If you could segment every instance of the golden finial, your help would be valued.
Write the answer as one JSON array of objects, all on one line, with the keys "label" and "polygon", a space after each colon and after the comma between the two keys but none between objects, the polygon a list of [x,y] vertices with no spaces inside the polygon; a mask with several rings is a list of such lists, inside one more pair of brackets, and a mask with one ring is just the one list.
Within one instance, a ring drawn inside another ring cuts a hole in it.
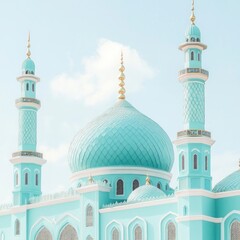
[{"label": "golden finial", "polygon": [[150,177],[148,175],[146,178],[146,185],[151,185]]},{"label": "golden finial", "polygon": [[27,50],[27,54],[26,54],[29,59],[31,55],[30,46],[31,46],[30,43],[30,32],[28,33],[28,37]]},{"label": "golden finial", "polygon": [[194,0],[192,0],[192,13],[190,19],[193,25],[194,23],[195,25],[196,16],[195,18],[194,9],[195,11],[194,4]]},{"label": "golden finial", "polygon": [[119,98],[120,99],[124,100],[125,98],[125,92],[126,92],[124,87],[125,83],[124,84],[125,76],[124,74],[125,68],[123,64],[123,52],[121,52],[121,65],[119,69],[120,73],[119,80],[120,80],[119,87],[120,85],[119,95],[120,93]]},{"label": "golden finial", "polygon": [[88,179],[88,183],[91,184],[95,183],[94,182],[94,180],[92,176],[90,175]]}]

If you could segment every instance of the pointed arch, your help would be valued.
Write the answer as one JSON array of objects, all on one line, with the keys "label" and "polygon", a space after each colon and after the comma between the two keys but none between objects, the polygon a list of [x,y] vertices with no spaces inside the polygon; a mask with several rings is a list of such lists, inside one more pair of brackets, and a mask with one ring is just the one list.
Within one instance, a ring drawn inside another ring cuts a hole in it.
[{"label": "pointed arch", "polygon": [[15,221],[14,228],[14,232],[16,236],[20,235],[20,223],[19,219],[16,219]]},{"label": "pointed arch", "polygon": [[86,240],[93,240],[93,237],[89,235],[88,235]]},{"label": "pointed arch", "polygon": [[190,54],[190,59],[193,60],[194,60],[194,52],[192,50]]},{"label": "pointed arch", "polygon": [[124,195],[124,183],[122,179],[119,179],[117,182],[116,191],[116,195]]},{"label": "pointed arch", "polygon": [[76,230],[72,225],[68,224],[66,225],[65,225],[60,234],[60,236],[59,240],[76,240],[80,239],[78,237],[78,235]]},{"label": "pointed arch", "polygon": [[143,240],[143,235],[142,228],[140,226],[136,226],[134,232],[134,240]]},{"label": "pointed arch", "polygon": [[124,229],[122,223],[118,222],[114,220],[108,224],[105,229],[105,233],[106,237],[107,240],[125,240],[123,239],[124,233]]},{"label": "pointed arch", "polygon": [[167,240],[176,240],[176,228],[175,224],[171,221],[167,224]]},{"label": "pointed arch", "polygon": [[93,208],[89,203],[86,208],[86,227],[89,227],[93,226]]},{"label": "pointed arch", "polygon": [[111,240],[120,240],[120,234],[118,229],[114,227],[112,231],[111,238]]},{"label": "pointed arch", "polygon": [[136,179],[135,179],[132,184],[132,190],[134,190],[139,187],[139,181]]},{"label": "pointed arch", "polygon": [[230,240],[239,240],[240,238],[240,222],[236,220],[232,222],[231,227],[231,236]]},{"label": "pointed arch", "polygon": [[146,221],[142,218],[138,217],[136,217],[129,223],[128,228],[128,239],[131,240],[140,240],[147,239],[147,225]]},{"label": "pointed arch", "polygon": [[36,240],[53,240],[52,234],[51,233],[46,227],[42,227],[38,233],[36,237]]}]

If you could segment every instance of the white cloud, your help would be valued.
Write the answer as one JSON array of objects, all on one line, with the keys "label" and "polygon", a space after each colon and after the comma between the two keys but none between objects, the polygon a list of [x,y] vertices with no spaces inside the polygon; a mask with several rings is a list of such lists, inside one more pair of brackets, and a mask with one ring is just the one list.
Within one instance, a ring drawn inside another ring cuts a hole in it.
[{"label": "white cloud", "polygon": [[140,56],[136,50],[120,43],[104,39],[100,40],[100,41],[95,55],[88,57],[83,60],[83,72],[73,75],[69,75],[64,73],[56,77],[51,83],[51,88],[54,93],[71,99],[84,101],[85,104],[89,105],[93,105],[100,101],[104,101],[118,94],[118,82],[119,84],[118,76],[119,72],[118,70],[120,63],[120,52],[123,51],[124,55],[124,60],[126,80],[126,94],[137,91],[143,87],[144,81],[148,80],[154,76],[154,71]]},{"label": "white cloud", "polygon": [[67,160],[66,159],[69,147],[69,144],[62,144],[58,146],[54,148],[53,148],[46,146],[43,145],[39,147],[40,152],[42,152],[44,157],[48,162],[52,162],[54,163],[59,161],[63,159]]}]

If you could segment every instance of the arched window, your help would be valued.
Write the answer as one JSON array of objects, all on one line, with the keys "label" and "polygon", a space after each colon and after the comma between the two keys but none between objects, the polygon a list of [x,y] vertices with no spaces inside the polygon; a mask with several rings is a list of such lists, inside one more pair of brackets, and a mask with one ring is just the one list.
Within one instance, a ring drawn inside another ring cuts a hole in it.
[{"label": "arched window", "polygon": [[202,54],[198,53],[198,61],[201,61],[201,55]]},{"label": "arched window", "polygon": [[132,187],[133,191],[134,190],[139,187],[139,182],[136,178],[133,182]]},{"label": "arched window", "polygon": [[185,157],[186,156],[182,155],[182,167],[181,165],[183,171],[185,168]]},{"label": "arched window", "polygon": [[236,221],[234,221],[231,225],[231,239],[229,240],[239,240],[240,238],[240,222]]},{"label": "arched window", "polygon": [[200,42],[200,38],[197,38],[196,41],[199,42]]},{"label": "arched window", "polygon": [[107,178],[106,180],[105,178],[103,181],[104,184],[107,184],[108,182]]},{"label": "arched window", "polygon": [[49,230],[45,227],[43,227],[39,232],[37,236],[36,240],[51,240],[53,239],[51,234]]},{"label": "arched window", "polygon": [[195,42],[195,38],[193,36],[191,39],[191,42]]},{"label": "arched window", "polygon": [[184,206],[183,209],[183,214],[184,216],[187,215],[187,206]]},{"label": "arched window", "polygon": [[120,240],[120,236],[119,232],[115,227],[112,232],[112,240]]},{"label": "arched window", "polygon": [[26,89],[28,92],[29,88],[29,83],[27,83],[26,85]]},{"label": "arched window", "polygon": [[194,52],[192,50],[191,54],[191,58],[189,59],[194,60]]},{"label": "arched window", "polygon": [[20,222],[17,218],[15,221],[15,226],[14,231],[15,229],[15,235],[20,235]]},{"label": "arched window", "polygon": [[168,238],[166,239],[171,240],[176,240],[176,228],[174,223],[173,222],[169,222],[171,223],[168,223],[167,228]]},{"label": "arched window", "polygon": [[86,209],[86,227],[94,226],[93,225],[93,209],[91,205],[88,205]]},{"label": "arched window", "polygon": [[27,173],[25,173],[24,177],[25,181],[25,185],[29,185],[28,184],[29,180],[28,182],[29,178],[29,174]]},{"label": "arched window", "polygon": [[32,86],[32,90],[34,93],[35,89],[35,86],[33,82]]},{"label": "arched window", "polygon": [[197,169],[198,167],[198,158],[196,154],[195,153],[193,157],[194,163],[194,169]]},{"label": "arched window", "polygon": [[119,195],[123,195],[124,193],[123,184],[123,180],[119,179],[117,182],[117,189],[116,194]]},{"label": "arched window", "polygon": [[93,238],[89,235],[86,240],[93,240]]},{"label": "arched window", "polygon": [[18,186],[19,182],[19,176],[17,171],[15,174],[15,185]]},{"label": "arched window", "polygon": [[161,183],[159,181],[157,184],[157,188],[160,189],[161,189]]},{"label": "arched window", "polygon": [[205,170],[208,170],[208,158],[209,157],[205,156]]},{"label": "arched window", "polygon": [[135,228],[134,235],[134,240],[143,240],[143,235],[142,237],[143,233],[142,235],[142,230],[140,226],[138,226]]},{"label": "arched window", "polygon": [[68,224],[69,225],[65,226],[61,233],[60,238],[59,240],[78,240],[78,237],[77,232],[75,228]]},{"label": "arched window", "polygon": [[37,172],[35,175],[35,185],[38,186],[39,182],[39,176]]}]

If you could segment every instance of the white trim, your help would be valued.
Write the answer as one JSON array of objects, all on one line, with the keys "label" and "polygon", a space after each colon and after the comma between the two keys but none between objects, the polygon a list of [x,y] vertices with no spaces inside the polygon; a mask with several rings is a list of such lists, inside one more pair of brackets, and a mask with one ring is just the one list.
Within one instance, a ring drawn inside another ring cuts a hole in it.
[{"label": "white trim", "polygon": [[105,186],[101,186],[97,184],[90,184],[92,185],[83,186],[75,190],[79,193],[84,193],[96,191],[106,192],[110,192],[111,188],[112,187]]},{"label": "white trim", "polygon": [[195,79],[200,79],[206,81],[208,80],[208,75],[201,73],[184,73],[186,74],[182,74],[178,76],[178,80],[181,82],[185,82],[187,80],[192,78]]},{"label": "white trim", "polygon": [[207,49],[207,45],[204,44],[199,42],[184,42],[186,43],[182,43],[179,47],[179,50],[185,51],[190,48],[196,48],[200,50],[204,50]]},{"label": "white trim", "polygon": [[32,74],[24,74],[22,75],[18,77],[17,76],[17,81],[21,82],[27,80],[34,81],[36,83],[40,82],[40,78]]},{"label": "white trim", "polygon": [[176,218],[176,221],[179,222],[183,222],[188,221],[186,222],[193,221],[205,221],[215,223],[221,223],[223,219],[221,218],[215,218],[210,216],[204,215],[192,215],[190,216],[181,216]]},{"label": "white trim", "polygon": [[80,223],[80,219],[75,216],[74,215],[70,213],[67,213],[62,216],[58,218],[59,219],[55,221],[57,225],[58,224],[61,223],[63,221],[64,221],[65,218],[69,217],[75,220],[75,221]]},{"label": "white trim", "polygon": [[199,196],[211,198],[216,199],[224,198],[227,197],[240,196],[240,190],[231,191],[215,193],[213,192],[201,189],[187,189],[189,190],[184,190],[176,191],[175,194],[177,198],[182,197]]},{"label": "white trim", "polygon": [[[53,223],[54,222],[49,219],[45,217],[42,217],[36,221],[32,226],[30,230],[30,236],[33,237],[33,229],[38,225],[42,223],[40,222],[48,222],[51,226]],[[52,235],[53,237],[53,234],[50,230],[50,229],[47,228],[50,232]],[[45,227],[44,224],[43,226]]]},{"label": "white trim", "polygon": [[181,137],[173,141],[173,145],[174,144],[177,146],[190,143],[200,143],[205,144],[211,146],[216,142],[210,138],[202,136],[203,137]]},{"label": "white trim", "polygon": [[[147,223],[145,219],[138,216],[137,216],[131,220],[128,224],[127,229],[127,239],[133,239],[129,236],[132,236],[129,234],[130,228],[130,227],[133,223],[134,226],[134,227],[138,226],[142,228],[143,227],[145,228],[141,230],[143,231],[142,232],[144,233],[143,239],[147,239],[147,235],[148,237],[147,232],[148,234],[147,227]],[[142,225],[144,226],[142,226],[138,224],[139,222],[144,224]],[[135,221],[136,224],[134,224]]]},{"label": "white trim", "polygon": [[172,203],[177,203],[177,198],[173,197],[174,198],[167,198],[155,200],[150,201],[140,202],[129,204],[124,205],[116,206],[105,208],[99,210],[100,213],[106,213],[118,211],[122,211],[130,209],[134,209],[148,207],[155,206]]},{"label": "white trim", "polygon": [[18,108],[25,107],[25,106],[28,107],[32,107],[38,109],[40,109],[41,105],[42,104],[38,104],[33,102],[19,102],[14,105]]},{"label": "white trim", "polygon": [[15,165],[15,164],[26,163],[30,163],[40,165],[42,165],[46,163],[46,160],[41,158],[29,156],[18,156],[20,157],[15,157],[11,159],[10,160],[11,163]]},{"label": "white trim", "polygon": [[200,153],[200,150],[196,148],[195,148],[191,150],[191,153],[195,151],[196,152]]},{"label": "white trim", "polygon": [[75,181],[79,179],[91,176],[93,177],[95,176],[115,174],[117,175],[120,174],[137,174],[146,176],[147,173],[150,176],[161,178],[162,178],[169,181],[171,180],[172,174],[168,172],[166,172],[162,170],[158,170],[149,168],[139,167],[101,167],[103,168],[99,168],[89,169],[85,170],[74,173],[72,175],[70,178],[71,181]]}]

